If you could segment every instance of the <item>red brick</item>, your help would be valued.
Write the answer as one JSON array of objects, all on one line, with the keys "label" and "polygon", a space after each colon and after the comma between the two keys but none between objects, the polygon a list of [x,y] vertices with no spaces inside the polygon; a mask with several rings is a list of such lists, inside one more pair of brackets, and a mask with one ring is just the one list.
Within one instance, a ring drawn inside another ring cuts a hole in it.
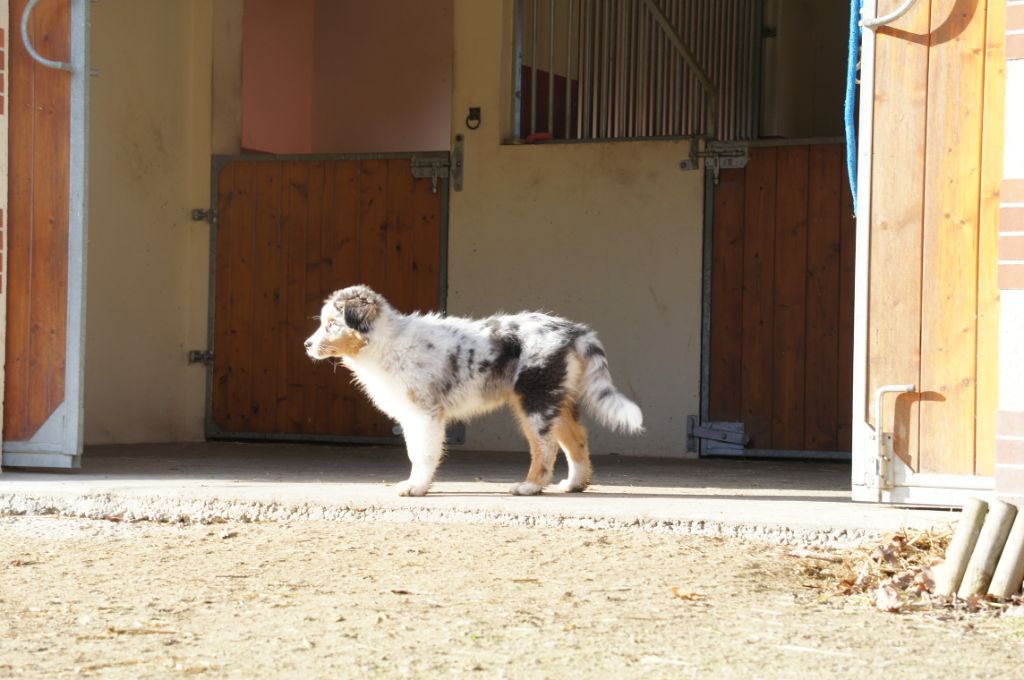
[{"label": "red brick", "polygon": [[996,492],[1002,494],[1024,494],[1024,468],[1015,468],[1005,467],[997,465],[995,471],[995,480]]},{"label": "red brick", "polygon": [[1001,264],[998,268],[998,284],[1000,290],[1024,290],[1024,264]]},{"label": "red brick", "polygon": [[1000,188],[1000,201],[1004,203],[1024,203],[1024,179],[1003,179]]}]

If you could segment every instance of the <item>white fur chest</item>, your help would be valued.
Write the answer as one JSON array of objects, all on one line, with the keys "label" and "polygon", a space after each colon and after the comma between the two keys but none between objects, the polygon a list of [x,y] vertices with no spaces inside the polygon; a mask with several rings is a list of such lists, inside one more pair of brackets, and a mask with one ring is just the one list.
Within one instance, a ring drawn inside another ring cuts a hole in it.
[{"label": "white fur chest", "polygon": [[409,397],[408,388],[403,382],[388,374],[372,364],[362,362],[346,361],[347,365],[372,401],[383,411],[392,418],[400,422],[410,415],[419,412]]}]

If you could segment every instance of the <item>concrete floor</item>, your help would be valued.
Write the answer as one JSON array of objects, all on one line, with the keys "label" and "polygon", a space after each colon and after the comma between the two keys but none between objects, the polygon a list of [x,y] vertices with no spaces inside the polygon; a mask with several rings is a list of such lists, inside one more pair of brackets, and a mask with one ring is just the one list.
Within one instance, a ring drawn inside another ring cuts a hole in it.
[{"label": "concrete floor", "polygon": [[[44,514],[166,521],[344,519],[492,523],[506,525],[589,526],[720,536],[739,536],[767,541],[816,545],[848,545],[876,539],[887,531],[949,526],[958,513],[854,503],[849,500],[849,464],[832,462],[648,459],[617,456],[594,457],[595,485],[582,494],[547,493],[534,497],[512,497],[507,488],[526,474],[528,454],[451,452],[443,463],[430,495],[422,498],[398,498],[388,486],[408,476],[408,462],[401,448],[210,442],[206,443],[93,447],[86,450],[81,469],[68,471],[5,470],[0,478],[0,514]],[[555,479],[565,475],[561,457]]]}]

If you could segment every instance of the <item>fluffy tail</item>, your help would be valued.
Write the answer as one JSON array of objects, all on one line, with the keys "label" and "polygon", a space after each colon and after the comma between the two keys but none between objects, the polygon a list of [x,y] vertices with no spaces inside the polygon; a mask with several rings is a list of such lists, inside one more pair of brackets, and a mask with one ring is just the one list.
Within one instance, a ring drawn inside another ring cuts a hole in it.
[{"label": "fluffy tail", "polygon": [[577,350],[583,362],[581,402],[593,416],[610,429],[636,434],[643,433],[643,417],[640,408],[620,392],[613,383],[608,367],[606,354],[595,333],[591,331],[577,340]]}]

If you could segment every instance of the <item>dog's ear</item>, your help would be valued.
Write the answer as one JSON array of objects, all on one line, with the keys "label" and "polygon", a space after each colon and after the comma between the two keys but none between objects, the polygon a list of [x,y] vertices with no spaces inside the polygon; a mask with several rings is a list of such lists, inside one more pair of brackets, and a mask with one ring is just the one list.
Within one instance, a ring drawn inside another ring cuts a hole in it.
[{"label": "dog's ear", "polygon": [[368,333],[380,311],[381,305],[379,296],[371,292],[362,292],[355,295],[336,301],[336,305],[343,314],[345,323],[350,328],[360,333]]}]

